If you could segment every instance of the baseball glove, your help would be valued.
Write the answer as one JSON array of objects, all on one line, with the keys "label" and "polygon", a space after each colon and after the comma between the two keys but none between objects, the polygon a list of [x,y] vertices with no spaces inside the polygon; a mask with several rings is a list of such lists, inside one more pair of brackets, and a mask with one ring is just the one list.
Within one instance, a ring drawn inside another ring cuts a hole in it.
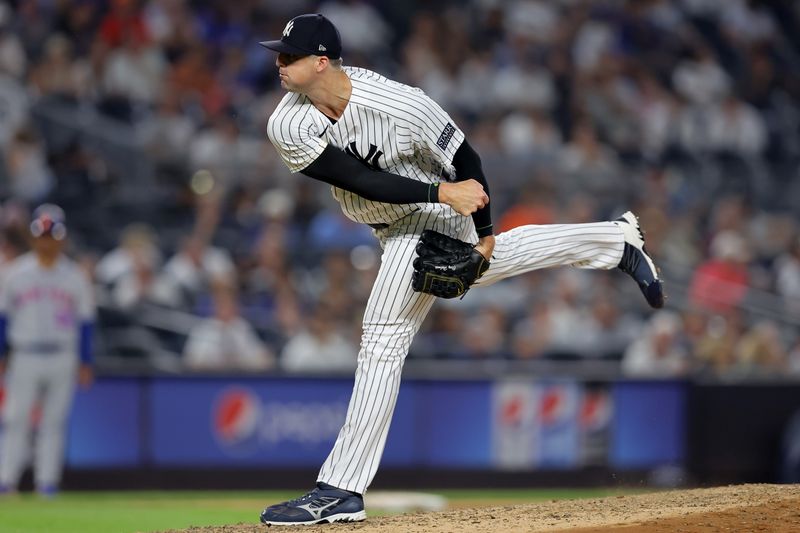
[{"label": "baseball glove", "polygon": [[412,287],[414,291],[427,293],[443,298],[452,298],[463,296],[473,283],[489,268],[490,264],[480,253],[467,243],[432,230],[424,230],[415,250],[418,256],[413,262],[414,272],[412,278]]}]

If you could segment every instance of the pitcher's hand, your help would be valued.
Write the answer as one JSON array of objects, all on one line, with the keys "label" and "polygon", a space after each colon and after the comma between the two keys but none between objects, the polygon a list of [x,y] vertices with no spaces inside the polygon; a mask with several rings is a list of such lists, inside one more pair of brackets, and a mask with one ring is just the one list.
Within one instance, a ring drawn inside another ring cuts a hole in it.
[{"label": "pitcher's hand", "polygon": [[468,216],[489,203],[489,198],[481,184],[477,181],[473,179],[454,183],[446,182],[441,183],[439,187],[439,202],[449,205],[457,212],[464,216]]}]

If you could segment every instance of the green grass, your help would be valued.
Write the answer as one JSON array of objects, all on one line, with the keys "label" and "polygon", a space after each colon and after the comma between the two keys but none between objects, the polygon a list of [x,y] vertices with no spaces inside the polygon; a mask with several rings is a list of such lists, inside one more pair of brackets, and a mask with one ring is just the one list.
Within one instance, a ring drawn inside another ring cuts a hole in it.
[{"label": "green grass", "polygon": [[184,528],[194,525],[221,525],[242,522],[255,522],[265,502],[280,500],[295,496],[289,493],[179,492],[110,492],[106,493],[62,493],[58,497],[48,500],[26,495],[3,498],[0,502],[0,533],[87,533],[144,532]]},{"label": "green grass", "polygon": [[[296,492],[228,492],[83,492],[63,493],[49,501],[29,494],[0,497],[0,533],[111,533],[148,532],[187,528],[191,526],[208,526],[241,523],[257,523],[259,513],[264,506],[298,496]],[[444,496],[455,503],[497,505],[557,499],[588,498],[623,493],[619,489],[575,490],[461,490],[429,491]],[[381,513],[374,510],[368,510],[373,517]]]}]

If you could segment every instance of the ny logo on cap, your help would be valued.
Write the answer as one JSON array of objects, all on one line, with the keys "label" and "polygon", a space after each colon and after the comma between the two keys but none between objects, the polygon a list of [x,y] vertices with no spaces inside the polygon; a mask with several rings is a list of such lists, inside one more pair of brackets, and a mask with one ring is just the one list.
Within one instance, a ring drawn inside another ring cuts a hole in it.
[{"label": "ny logo on cap", "polygon": [[282,33],[283,37],[288,37],[290,34],[293,28],[294,21],[290,20],[285,27]]},{"label": "ny logo on cap", "polygon": [[319,51],[327,51],[327,49],[324,45],[320,44],[318,48]]}]

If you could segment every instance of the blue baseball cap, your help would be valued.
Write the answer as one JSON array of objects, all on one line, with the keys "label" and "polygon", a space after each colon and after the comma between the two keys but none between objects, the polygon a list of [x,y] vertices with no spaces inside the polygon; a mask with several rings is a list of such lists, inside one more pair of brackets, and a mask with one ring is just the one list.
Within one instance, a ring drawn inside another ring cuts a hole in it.
[{"label": "blue baseball cap", "polygon": [[54,239],[59,241],[65,239],[67,234],[64,211],[59,207],[53,204],[42,204],[34,210],[32,217],[32,221],[30,225],[30,231],[33,237],[38,238],[44,236],[50,236]]},{"label": "blue baseball cap", "polygon": [[294,55],[312,55],[325,56],[331,59],[339,59],[341,55],[341,40],[339,32],[333,23],[321,14],[304,14],[291,19],[285,26],[280,40],[263,41],[258,43],[267,48],[282,53]]}]

